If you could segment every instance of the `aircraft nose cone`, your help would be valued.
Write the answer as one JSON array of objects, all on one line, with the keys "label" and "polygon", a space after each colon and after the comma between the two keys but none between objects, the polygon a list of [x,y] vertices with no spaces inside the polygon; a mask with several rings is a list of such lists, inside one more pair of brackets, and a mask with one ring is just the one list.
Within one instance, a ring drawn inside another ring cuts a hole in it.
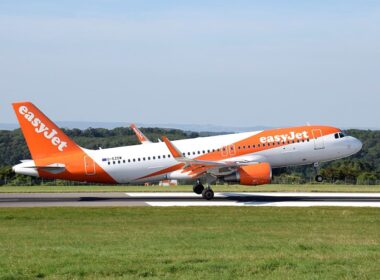
[{"label": "aircraft nose cone", "polygon": [[354,137],[352,148],[353,146],[353,148],[355,152],[355,153],[359,152],[362,148],[363,145],[361,141],[355,138]]}]

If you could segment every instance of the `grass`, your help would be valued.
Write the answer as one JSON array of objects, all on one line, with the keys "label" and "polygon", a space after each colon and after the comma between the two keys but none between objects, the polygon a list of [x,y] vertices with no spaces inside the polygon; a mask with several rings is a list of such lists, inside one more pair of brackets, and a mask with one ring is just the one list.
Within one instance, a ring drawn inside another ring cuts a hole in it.
[{"label": "grass", "polygon": [[378,279],[380,271],[380,210],[368,208],[240,208],[228,207],[206,208],[168,208],[62,208],[2,209],[0,213],[0,279],[26,279],[35,278],[60,279],[228,279]]},{"label": "grass", "polygon": [[[192,191],[192,186],[186,185],[169,187],[153,186],[120,186],[116,185],[112,186],[93,186],[87,185],[89,186],[0,186],[0,193],[34,193],[41,192],[39,193],[52,192],[183,192]],[[321,184],[303,184],[301,185],[297,184],[293,185],[279,184],[274,184],[270,185],[254,186],[230,185],[221,185],[213,186],[214,191],[219,192],[380,192],[380,185],[343,185]]]}]

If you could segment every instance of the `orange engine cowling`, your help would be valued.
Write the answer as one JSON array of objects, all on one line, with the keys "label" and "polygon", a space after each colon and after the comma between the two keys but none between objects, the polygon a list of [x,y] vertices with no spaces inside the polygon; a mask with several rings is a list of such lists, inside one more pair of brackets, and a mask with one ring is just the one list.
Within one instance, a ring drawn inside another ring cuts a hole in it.
[{"label": "orange engine cowling", "polygon": [[271,182],[272,172],[271,167],[269,163],[264,162],[258,164],[243,166],[239,167],[239,168],[235,174],[224,177],[224,182],[237,182],[243,185],[259,185],[268,184]]}]

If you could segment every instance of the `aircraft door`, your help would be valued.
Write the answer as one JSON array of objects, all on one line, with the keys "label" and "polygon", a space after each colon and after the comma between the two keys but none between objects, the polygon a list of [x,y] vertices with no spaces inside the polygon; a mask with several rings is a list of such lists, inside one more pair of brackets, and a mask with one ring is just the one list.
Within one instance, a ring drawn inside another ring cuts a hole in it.
[{"label": "aircraft door", "polygon": [[95,163],[93,159],[87,156],[84,156],[84,163],[85,171],[86,175],[95,175],[96,173],[96,168]]},{"label": "aircraft door", "polygon": [[323,149],[325,148],[324,141],[322,137],[323,135],[321,129],[313,129],[312,132],[314,140],[314,149],[316,150]]},{"label": "aircraft door", "polygon": [[222,147],[221,152],[222,157],[235,156],[236,154],[236,152],[235,145],[233,144],[230,145]]}]

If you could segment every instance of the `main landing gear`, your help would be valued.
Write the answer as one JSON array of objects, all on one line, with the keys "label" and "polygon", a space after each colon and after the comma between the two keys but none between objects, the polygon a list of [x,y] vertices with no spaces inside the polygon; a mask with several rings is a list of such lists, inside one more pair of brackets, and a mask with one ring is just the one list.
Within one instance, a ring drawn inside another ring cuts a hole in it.
[{"label": "main landing gear", "polygon": [[315,181],[319,183],[322,183],[324,181],[324,177],[323,176],[319,174],[319,163],[317,162],[315,163],[314,164],[314,168],[315,170],[317,175],[315,177]]},{"label": "main landing gear", "polygon": [[207,200],[211,200],[214,196],[214,193],[209,184],[208,184],[206,188],[204,187],[200,181],[201,180],[197,180],[196,184],[193,187],[193,191],[197,194],[202,194],[202,197]]},{"label": "main landing gear", "polygon": [[197,180],[196,184],[193,187],[193,191],[197,194],[202,194],[202,193],[204,189],[204,187],[200,181],[201,180]]}]

